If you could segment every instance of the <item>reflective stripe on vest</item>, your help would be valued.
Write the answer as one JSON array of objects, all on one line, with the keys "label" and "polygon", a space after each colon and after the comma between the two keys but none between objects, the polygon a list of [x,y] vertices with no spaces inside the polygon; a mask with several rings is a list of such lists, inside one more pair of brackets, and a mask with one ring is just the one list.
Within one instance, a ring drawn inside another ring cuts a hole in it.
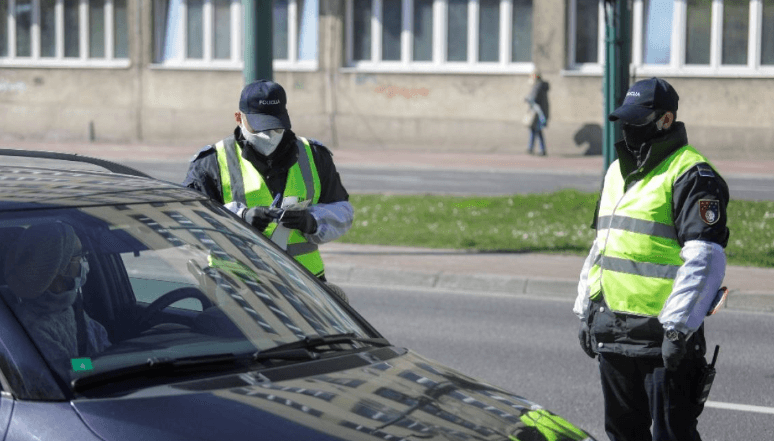
[{"label": "reflective stripe on vest", "polygon": [[[241,148],[232,136],[215,144],[220,173],[224,204],[234,201],[240,202],[248,207],[272,205],[273,198],[262,176],[249,162],[243,158]],[[305,138],[297,137],[298,161],[289,169],[283,197],[296,196],[298,201],[311,200],[311,205],[319,202],[320,182],[310,145]],[[307,241],[300,231],[293,229],[288,239],[287,252],[310,271],[318,277],[324,274],[324,266],[317,245]],[[270,238],[278,225],[273,221],[262,233]]]},{"label": "reflective stripe on vest", "polygon": [[618,160],[611,164],[607,172],[601,197],[597,225],[597,241],[600,252],[589,273],[590,298],[596,300],[603,294],[608,307],[614,311],[644,316],[657,317],[671,292],[675,277],[683,262],[680,253],[681,249],[676,233],[673,219],[672,192],[674,182],[687,171],[698,163],[710,163],[707,159],[689,145],[679,149],[624,192],[626,183],[621,173]]}]

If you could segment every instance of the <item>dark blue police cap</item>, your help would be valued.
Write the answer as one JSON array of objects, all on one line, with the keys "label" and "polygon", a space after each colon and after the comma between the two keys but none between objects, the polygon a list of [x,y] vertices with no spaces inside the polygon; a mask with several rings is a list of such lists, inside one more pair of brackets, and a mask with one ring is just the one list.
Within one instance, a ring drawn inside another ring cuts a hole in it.
[{"label": "dark blue police cap", "polygon": [[656,77],[639,81],[630,86],[622,105],[613,111],[607,118],[611,121],[621,120],[626,123],[636,123],[643,120],[653,112],[658,110],[675,112],[678,108],[678,104],[679,96],[671,85],[666,81]]},{"label": "dark blue police cap", "polygon": [[274,82],[267,80],[259,80],[245,86],[242,91],[238,109],[245,114],[251,129],[256,132],[274,129],[290,129],[291,125],[288,113],[286,108],[287,102],[286,94],[282,86]]}]

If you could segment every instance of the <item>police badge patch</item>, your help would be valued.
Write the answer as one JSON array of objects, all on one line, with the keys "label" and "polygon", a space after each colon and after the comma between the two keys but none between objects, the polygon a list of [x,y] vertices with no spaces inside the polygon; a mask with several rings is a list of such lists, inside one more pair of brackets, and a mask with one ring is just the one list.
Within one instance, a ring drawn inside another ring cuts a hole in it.
[{"label": "police badge patch", "polygon": [[699,201],[700,214],[701,218],[706,224],[711,225],[715,224],[719,219],[720,215],[719,206],[719,200],[709,200],[703,199]]}]

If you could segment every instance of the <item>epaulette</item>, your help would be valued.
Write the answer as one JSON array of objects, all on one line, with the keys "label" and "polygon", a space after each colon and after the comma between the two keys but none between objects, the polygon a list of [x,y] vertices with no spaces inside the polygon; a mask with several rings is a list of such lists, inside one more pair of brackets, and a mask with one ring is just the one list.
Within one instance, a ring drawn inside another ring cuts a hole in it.
[{"label": "epaulette", "polygon": [[310,145],[314,145],[314,146],[322,149],[327,152],[330,156],[334,156],[333,155],[332,151],[318,140],[317,140],[313,138],[306,138]]},{"label": "epaulette", "polygon": [[201,149],[190,158],[190,162],[194,162],[195,160],[199,159],[210,152],[211,151],[215,151],[215,149],[214,145],[207,145]]},{"label": "epaulette", "polygon": [[714,171],[710,165],[706,164],[699,164],[697,167],[697,171],[699,176],[704,177],[712,177],[714,178],[716,176]]}]

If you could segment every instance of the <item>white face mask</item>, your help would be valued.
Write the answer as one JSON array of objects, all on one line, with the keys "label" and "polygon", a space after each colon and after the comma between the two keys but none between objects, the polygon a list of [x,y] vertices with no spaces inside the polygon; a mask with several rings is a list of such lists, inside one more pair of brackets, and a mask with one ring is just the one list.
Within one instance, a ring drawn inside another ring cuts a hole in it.
[{"label": "white face mask", "polygon": [[85,257],[81,257],[80,264],[80,275],[74,278],[75,289],[77,290],[81,288],[81,287],[85,285],[87,279],[87,275],[90,269],[88,261]]},{"label": "white face mask", "polygon": [[[85,256],[81,256],[79,260],[79,264],[80,268],[78,276],[72,276],[64,274],[61,275],[66,281],[67,286],[72,286],[64,291],[59,294],[66,293],[71,293],[79,291],[85,284],[87,280],[87,275],[90,269],[88,261]],[[68,282],[72,279],[72,285]]]},{"label": "white face mask", "polygon": [[265,156],[268,156],[276,150],[284,134],[284,129],[273,129],[255,133],[252,133],[243,126],[245,125],[240,125],[242,133],[248,143],[259,153]]}]

